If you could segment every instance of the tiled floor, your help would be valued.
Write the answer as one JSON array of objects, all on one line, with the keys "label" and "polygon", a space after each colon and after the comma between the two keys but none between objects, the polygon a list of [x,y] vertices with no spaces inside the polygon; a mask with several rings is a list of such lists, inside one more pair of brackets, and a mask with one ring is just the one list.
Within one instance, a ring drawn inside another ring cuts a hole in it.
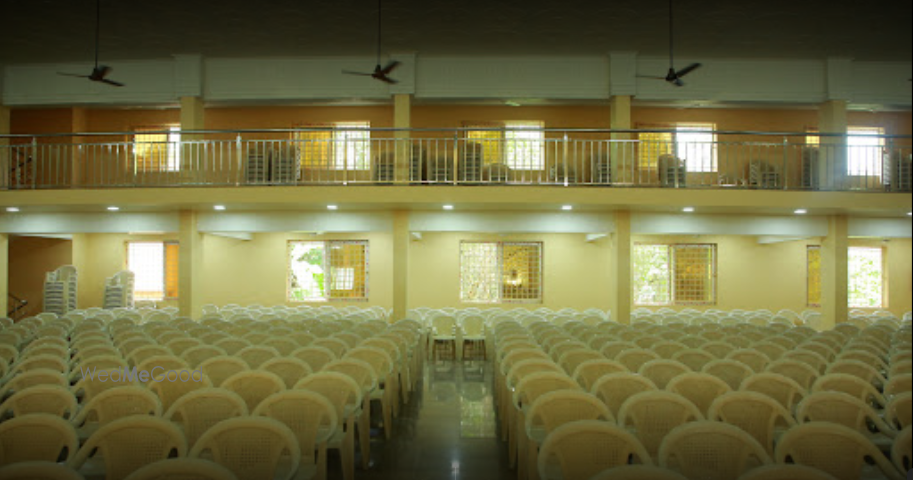
[{"label": "tiled floor", "polygon": [[[516,478],[516,473],[508,469],[506,445],[497,438],[495,412],[492,394],[492,368],[489,363],[470,361],[461,362],[443,361],[426,364],[423,383],[395,422],[393,438],[388,442],[375,432],[372,442],[372,466],[368,471],[356,469],[355,480],[504,480]],[[329,480],[342,479],[337,457],[330,456]]]}]

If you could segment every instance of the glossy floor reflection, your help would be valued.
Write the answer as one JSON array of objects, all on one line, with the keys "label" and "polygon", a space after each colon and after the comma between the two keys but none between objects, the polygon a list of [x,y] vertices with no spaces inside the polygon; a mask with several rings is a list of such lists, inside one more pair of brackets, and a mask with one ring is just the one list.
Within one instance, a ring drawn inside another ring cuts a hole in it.
[{"label": "glossy floor reflection", "polygon": [[[395,421],[393,438],[389,441],[384,440],[382,432],[372,434],[372,466],[368,471],[356,469],[355,480],[460,480],[503,480],[516,478],[516,473],[509,470],[507,463],[507,448],[497,437],[495,411],[492,392],[492,368],[490,363],[475,361],[441,361],[427,363],[422,382],[410,402]],[[342,479],[337,458],[330,457],[329,480]]]}]

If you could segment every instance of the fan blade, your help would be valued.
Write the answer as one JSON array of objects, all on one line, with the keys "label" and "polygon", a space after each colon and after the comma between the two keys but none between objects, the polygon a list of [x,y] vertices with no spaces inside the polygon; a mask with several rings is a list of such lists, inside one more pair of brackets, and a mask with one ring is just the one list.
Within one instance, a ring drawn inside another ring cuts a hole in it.
[{"label": "fan blade", "polygon": [[85,75],[75,74],[69,73],[57,72],[58,75],[63,76],[81,78],[90,78],[90,76],[89,75]]},{"label": "fan blade", "polygon": [[400,62],[394,60],[389,63],[382,69],[380,71],[383,75],[387,75],[389,74],[400,65]]},{"label": "fan blade", "polygon": [[650,79],[659,80],[663,80],[663,81],[667,80],[666,77],[654,76],[647,76],[639,75],[635,78]]},{"label": "fan blade", "polygon": [[117,87],[123,87],[126,85],[125,84],[111,80],[105,79],[101,79],[96,81]]},{"label": "fan blade", "polygon": [[398,81],[385,76],[376,76],[377,79],[389,84],[394,85],[399,83]]},{"label": "fan blade", "polygon": [[347,71],[342,71],[343,74],[351,75],[364,76],[374,76],[372,75],[374,74],[361,72]]},{"label": "fan blade", "polygon": [[677,87],[681,87],[685,86],[685,83],[679,78],[673,79],[670,83]]},{"label": "fan blade", "polygon": [[690,65],[679,71],[676,74],[677,77],[682,77],[688,74],[701,67],[703,65],[699,63],[695,63],[695,64]]}]

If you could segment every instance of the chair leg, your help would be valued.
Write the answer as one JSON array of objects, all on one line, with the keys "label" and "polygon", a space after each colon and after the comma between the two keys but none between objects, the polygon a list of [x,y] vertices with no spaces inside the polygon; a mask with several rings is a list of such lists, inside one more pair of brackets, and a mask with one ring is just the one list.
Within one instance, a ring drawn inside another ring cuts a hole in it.
[{"label": "chair leg", "polygon": [[317,470],[315,480],[327,480],[327,445],[328,444],[324,443],[318,446],[317,461]]},{"label": "chair leg", "polygon": [[539,445],[535,442],[528,439],[527,442],[527,455],[528,459],[527,476],[528,480],[540,480],[538,468],[538,453]]},{"label": "chair leg", "polygon": [[347,420],[347,426],[348,430],[346,433],[341,450],[341,460],[344,480],[354,480],[355,472],[354,458],[355,436],[355,419],[351,417]]},{"label": "chair leg", "polygon": [[360,447],[362,458],[362,470],[368,470],[370,466],[370,417],[371,413],[370,406],[370,398],[366,398],[363,402],[363,412],[359,420],[358,430]]}]

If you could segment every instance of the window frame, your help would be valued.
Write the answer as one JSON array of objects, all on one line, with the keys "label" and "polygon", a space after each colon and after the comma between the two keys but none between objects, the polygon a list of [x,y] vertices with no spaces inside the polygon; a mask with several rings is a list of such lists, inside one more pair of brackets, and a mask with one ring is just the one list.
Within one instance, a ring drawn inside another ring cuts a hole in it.
[{"label": "window frame", "polygon": [[[183,153],[182,129],[180,124],[166,124],[155,126],[141,126],[132,128],[133,134],[128,140],[131,145],[131,152],[134,174],[163,173],[177,173],[182,171]],[[141,155],[138,151],[138,146],[150,150],[142,156],[153,156],[153,161],[140,162]],[[164,136],[166,140],[142,140],[137,137],[145,137]],[[165,164],[155,163],[154,158],[164,154]],[[154,152],[158,144],[164,146],[162,153]],[[151,132],[166,132],[170,133],[164,134]]]},{"label": "window frame", "polygon": [[[700,174],[713,174],[719,172],[719,144],[716,124],[712,122],[679,122],[671,124],[651,125],[638,125],[638,129],[653,130],[664,130],[660,132],[647,132],[639,133],[637,141],[638,148],[637,159],[639,170],[655,172],[659,170],[659,158],[663,155],[672,155],[677,159],[683,160],[687,173]],[[705,165],[705,161],[689,160],[680,149],[683,144],[689,144],[694,142],[684,142],[678,138],[682,135],[697,134],[688,130],[699,130],[706,131],[711,137],[707,146],[710,150],[710,169],[703,168],[697,169],[692,168],[693,164]],[[658,137],[643,139],[645,135],[649,137]]]},{"label": "window frame", "polygon": [[[544,267],[545,256],[544,242],[538,241],[493,241],[471,240],[461,240],[459,244],[460,266],[460,302],[468,304],[484,304],[489,305],[512,304],[542,304],[544,300],[544,290],[545,286]],[[466,261],[464,257],[464,246],[470,244],[497,245],[495,256],[497,277],[497,297],[491,301],[468,299],[464,290]],[[538,295],[534,298],[505,298],[505,291],[503,279],[505,275],[504,263],[505,257],[504,246],[511,247],[535,247],[538,254],[537,264],[538,270],[536,274],[538,281],[535,291]]]},{"label": "window frame", "polygon": [[[884,162],[882,157],[875,158],[873,163],[875,167],[872,172],[867,172],[865,167],[870,159],[862,159],[861,163],[862,167],[854,165],[853,147],[857,147],[861,148],[866,147],[875,149],[880,148],[883,155],[886,148],[886,144],[884,136],[887,133],[883,127],[849,126],[847,129],[845,150],[846,160],[846,176],[853,178],[863,178],[872,177],[883,178],[884,174]],[[818,128],[807,128],[806,132],[805,143],[807,147],[820,148],[821,144],[821,139]],[[863,137],[868,136],[878,136],[878,145],[852,145],[851,139]]]},{"label": "window frame", "polygon": [[[297,143],[297,155],[300,171],[313,170],[348,172],[370,172],[373,167],[373,140],[370,121],[354,121],[352,122],[334,122],[322,124],[303,124],[295,126],[297,130],[292,133],[292,141]],[[359,143],[363,144],[363,151],[357,152]],[[352,163],[349,162],[350,153],[356,157]],[[356,136],[360,138],[350,139],[348,136]],[[312,144],[317,144],[316,151]],[[311,134],[315,138],[307,138]],[[321,146],[321,141],[327,145]],[[316,155],[315,159],[310,157]]]},{"label": "window frame", "polygon": [[[341,302],[368,302],[370,298],[370,240],[288,240],[286,247],[286,301],[292,303],[318,303]],[[297,244],[321,244],[323,249],[323,273],[325,277],[322,297],[304,298],[300,300],[293,298],[292,277],[293,272],[291,254],[293,247]],[[331,266],[331,250],[334,245],[344,246],[349,245],[358,245],[363,247],[364,291],[364,297],[346,297],[334,296],[332,292],[339,289],[331,288],[335,284],[334,269],[353,270],[352,280],[353,288],[357,284],[358,268],[338,267]]]},{"label": "window frame", "polygon": [[[667,267],[668,303],[639,303],[636,293],[639,289],[633,276],[635,267],[632,260],[632,275],[633,305],[640,307],[667,307],[690,306],[714,306],[718,304],[719,286],[719,263],[718,244],[674,243],[662,243],[640,242],[634,245],[635,250],[639,247],[666,247],[668,263]],[[711,253],[709,284],[712,291],[705,295],[710,299],[706,301],[687,301],[679,300],[677,275],[675,271],[677,250],[683,250],[690,248],[702,248],[709,249]]]},{"label": "window frame", "polygon": [[[125,269],[134,273],[134,289],[132,293],[135,301],[173,301],[179,299],[179,289],[180,281],[179,277],[180,247],[180,242],[173,240],[129,240],[125,242],[125,258],[124,256]],[[137,287],[140,283],[135,278],[140,275],[137,271],[130,268],[130,260],[131,256],[130,251],[131,245],[137,244],[154,244],[162,246],[162,298],[137,297]],[[178,271],[175,276],[174,281],[174,285],[169,285],[169,247],[176,247],[175,255],[178,257],[175,260],[178,266]],[[170,291],[176,292],[175,296],[169,296]]]},{"label": "window frame", "polygon": [[[872,309],[876,310],[889,308],[888,303],[888,296],[889,286],[887,280],[887,276],[886,251],[884,247],[850,246],[847,252],[847,261],[848,265],[847,272],[848,276],[847,281],[847,303],[848,308],[859,309]],[[880,272],[879,283],[880,297],[877,305],[872,306],[868,305],[853,305],[851,292],[853,287],[852,256],[854,250],[857,251],[863,250],[874,251],[878,251],[880,260],[879,265]]]},{"label": "window frame", "polygon": [[[491,122],[464,122],[466,142],[484,146],[494,143],[496,147],[494,154],[487,147],[483,152],[484,165],[503,164],[513,171],[532,172],[542,172],[547,169],[546,148],[545,122],[536,120],[528,121],[515,121]],[[536,138],[525,139],[512,137],[523,131],[536,132]],[[528,142],[532,147],[528,149],[522,146]]]}]

